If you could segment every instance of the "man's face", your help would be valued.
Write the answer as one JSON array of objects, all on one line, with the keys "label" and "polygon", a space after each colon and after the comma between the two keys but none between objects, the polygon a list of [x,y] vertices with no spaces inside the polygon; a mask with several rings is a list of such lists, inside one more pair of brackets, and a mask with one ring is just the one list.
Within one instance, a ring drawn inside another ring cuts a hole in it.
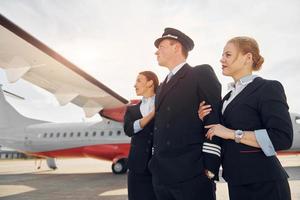
[{"label": "man's face", "polygon": [[171,44],[171,41],[168,39],[163,39],[159,44],[157,51],[155,53],[157,56],[157,60],[159,65],[162,66],[169,67],[169,64],[172,60],[175,54],[176,45],[175,43]]}]

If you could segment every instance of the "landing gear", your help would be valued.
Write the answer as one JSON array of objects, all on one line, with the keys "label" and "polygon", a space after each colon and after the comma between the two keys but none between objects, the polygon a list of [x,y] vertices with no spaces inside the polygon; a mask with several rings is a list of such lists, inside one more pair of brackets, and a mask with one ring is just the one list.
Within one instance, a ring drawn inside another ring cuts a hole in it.
[{"label": "landing gear", "polygon": [[127,172],[127,159],[125,158],[121,158],[123,159],[120,159],[116,162],[112,164],[112,170],[114,174],[123,174]]},{"label": "landing gear", "polygon": [[51,157],[47,158],[47,164],[50,169],[56,170],[57,168],[55,160],[55,158],[49,158]]},{"label": "landing gear", "polygon": [[42,161],[42,159],[38,158],[36,159],[35,160],[35,166],[37,166],[37,169],[38,171],[41,167]]}]

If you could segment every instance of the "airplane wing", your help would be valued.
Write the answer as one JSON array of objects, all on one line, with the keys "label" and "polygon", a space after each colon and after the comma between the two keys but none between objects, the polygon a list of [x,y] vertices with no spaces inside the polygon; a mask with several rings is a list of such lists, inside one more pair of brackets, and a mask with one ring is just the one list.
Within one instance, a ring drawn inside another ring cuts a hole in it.
[{"label": "airplane wing", "polygon": [[128,101],[94,78],[57,53],[19,27],[0,14],[0,67],[4,69],[6,73],[9,82],[15,82],[21,78],[34,84],[54,94],[61,106],[71,102],[82,108],[88,118],[94,115],[104,108],[109,109],[123,106],[128,103]]}]

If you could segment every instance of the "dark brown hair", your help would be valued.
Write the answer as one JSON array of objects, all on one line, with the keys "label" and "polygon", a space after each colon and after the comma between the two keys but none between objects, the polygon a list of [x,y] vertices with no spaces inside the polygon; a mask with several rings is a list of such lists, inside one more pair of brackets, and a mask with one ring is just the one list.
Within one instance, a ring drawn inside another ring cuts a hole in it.
[{"label": "dark brown hair", "polygon": [[152,80],[153,82],[154,90],[155,94],[159,84],[159,81],[157,76],[154,72],[150,71],[143,71],[138,74],[140,74],[145,76],[147,80],[148,81]]},{"label": "dark brown hair", "polygon": [[232,43],[238,48],[241,53],[245,55],[245,54],[250,53],[252,54],[253,65],[252,66],[253,70],[257,71],[260,70],[261,67],[264,61],[264,59],[260,54],[260,52],[258,44],[255,39],[246,36],[243,36],[239,37],[235,37],[229,40],[227,43]]}]

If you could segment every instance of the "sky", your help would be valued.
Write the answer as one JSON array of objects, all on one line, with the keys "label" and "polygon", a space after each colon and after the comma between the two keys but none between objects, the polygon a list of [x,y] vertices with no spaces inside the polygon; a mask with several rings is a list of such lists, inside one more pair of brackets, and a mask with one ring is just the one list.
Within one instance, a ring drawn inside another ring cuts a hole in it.
[{"label": "sky", "polygon": [[[191,37],[195,43],[195,47],[190,53],[187,61],[190,65],[209,64],[213,67],[223,87],[222,95],[227,94],[227,84],[233,80],[222,75],[221,66],[219,61],[226,41],[235,36],[249,36],[255,38],[259,44],[261,53],[265,60],[262,69],[257,74],[264,78],[280,81],[284,86],[291,112],[300,113],[300,54],[300,1],[296,0],[253,0],[249,1],[231,0],[150,0],[113,0],[107,1],[101,0],[0,0],[0,13],[89,74],[128,100],[137,98],[133,87],[138,71],[151,70],[157,73],[161,82],[167,76],[168,70],[158,65],[154,54],[156,50],[154,40],[161,36],[165,27],[171,27],[179,29]],[[20,80],[15,84],[8,83],[4,72],[0,68],[0,83],[4,88],[26,98],[25,102],[8,97],[9,101],[24,115],[49,121],[63,122],[99,120],[99,115],[87,120],[82,110],[74,105],[59,106],[53,95],[27,82]]]}]

